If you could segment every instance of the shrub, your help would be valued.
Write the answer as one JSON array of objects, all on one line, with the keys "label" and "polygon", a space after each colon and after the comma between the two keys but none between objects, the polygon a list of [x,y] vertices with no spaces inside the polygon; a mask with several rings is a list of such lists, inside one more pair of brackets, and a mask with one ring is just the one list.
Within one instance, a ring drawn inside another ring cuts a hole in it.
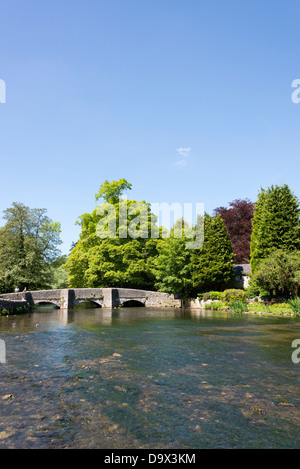
[{"label": "shrub", "polygon": [[198,299],[201,300],[203,299],[205,301],[210,300],[208,299],[215,300],[221,300],[222,294],[222,292],[214,291],[209,291],[211,292],[199,293],[198,295]]},{"label": "shrub", "polygon": [[222,302],[213,302],[209,304],[207,304],[205,305],[205,309],[208,310],[222,310],[227,309],[227,306]]},{"label": "shrub", "polygon": [[275,250],[268,257],[260,261],[254,273],[251,278],[251,285],[257,287],[259,290],[259,296],[264,297],[283,297],[288,299],[292,296],[294,299],[300,291],[300,252],[290,252],[282,250]]},{"label": "shrub", "polygon": [[234,300],[229,303],[229,307],[231,310],[232,311],[236,313],[242,313],[248,311],[248,306],[246,302],[244,301],[238,300]]},{"label": "shrub", "polygon": [[210,293],[209,291],[210,299],[213,300],[221,300],[222,296],[222,292],[212,291]]},{"label": "shrub", "polygon": [[210,299],[210,295],[209,292],[207,292],[203,294],[203,300],[206,301]]},{"label": "shrub", "polygon": [[226,289],[222,294],[222,298],[221,296],[222,301],[223,301],[228,304],[233,301],[241,301],[245,303],[246,303],[246,293],[244,290],[238,289]]},{"label": "shrub", "polygon": [[288,303],[295,316],[300,316],[300,298],[298,297],[297,297],[294,299],[289,301]]},{"label": "shrub", "polygon": [[252,299],[259,296],[260,292],[259,288],[250,280],[249,286],[247,287],[246,291],[246,295],[247,299]]}]

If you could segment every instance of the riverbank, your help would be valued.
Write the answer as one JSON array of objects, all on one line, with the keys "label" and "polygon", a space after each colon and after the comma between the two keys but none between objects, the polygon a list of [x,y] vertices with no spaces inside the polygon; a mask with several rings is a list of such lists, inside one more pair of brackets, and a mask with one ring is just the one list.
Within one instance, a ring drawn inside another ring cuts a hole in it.
[{"label": "riverbank", "polygon": [[[288,303],[275,303],[271,305],[262,303],[263,302],[257,302],[253,303],[249,302],[250,303],[246,303],[246,308],[243,310],[237,311],[243,314],[253,314],[279,316],[297,316]],[[204,305],[204,309],[207,310],[233,312],[231,313],[237,312],[232,309],[227,305],[220,301],[214,301]]]},{"label": "riverbank", "polygon": [[[268,303],[260,301],[238,301],[239,305],[233,305],[232,302],[228,303],[221,300],[212,300],[186,299],[183,305],[183,309],[192,309],[207,310],[249,314],[266,314],[276,316],[300,316],[300,311],[292,309],[290,303]],[[0,316],[4,316],[28,313],[31,311],[31,305],[27,298],[17,297],[13,299],[9,298],[0,298]],[[238,306],[238,308],[234,308],[233,306]],[[237,303],[234,300],[233,303]],[[145,306],[143,303],[141,306]]]}]

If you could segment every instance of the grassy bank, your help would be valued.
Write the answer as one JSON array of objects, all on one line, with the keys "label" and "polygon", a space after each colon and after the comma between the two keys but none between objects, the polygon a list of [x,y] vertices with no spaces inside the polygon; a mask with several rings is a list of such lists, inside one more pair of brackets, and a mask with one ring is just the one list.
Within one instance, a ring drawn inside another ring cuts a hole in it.
[{"label": "grassy bank", "polygon": [[233,304],[227,304],[220,301],[216,301],[205,305],[205,309],[209,310],[228,311],[246,313],[261,314],[284,315],[282,314],[291,315],[298,315],[291,307],[290,303],[275,303],[271,305],[259,302],[253,303],[241,303],[238,305],[237,303]]}]

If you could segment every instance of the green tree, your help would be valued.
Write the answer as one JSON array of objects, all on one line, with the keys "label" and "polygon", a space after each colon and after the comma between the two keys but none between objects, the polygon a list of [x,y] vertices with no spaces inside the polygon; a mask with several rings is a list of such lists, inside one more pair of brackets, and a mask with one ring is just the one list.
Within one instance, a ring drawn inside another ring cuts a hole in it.
[{"label": "green tree", "polygon": [[191,265],[193,285],[199,293],[212,290],[222,290],[231,285],[235,275],[233,267],[234,263],[234,256],[229,236],[226,230],[224,222],[220,215],[214,218],[205,213],[204,220],[204,245],[199,249],[195,249],[191,251]]},{"label": "green tree", "polygon": [[250,281],[250,289],[255,290],[259,296],[268,296],[288,298],[295,297],[300,293],[300,252],[290,252],[282,250],[275,250],[266,258],[261,261]]},{"label": "green tree", "polygon": [[157,245],[158,256],[153,259],[153,267],[157,282],[156,285],[159,291],[179,295],[182,300],[193,296],[194,290],[192,281],[191,262],[191,249],[187,249],[187,242],[189,242],[191,238],[190,236],[185,234],[188,230],[187,224],[184,225],[183,220],[178,220],[171,231],[169,237],[162,239],[160,239]]},{"label": "green tree", "polygon": [[52,280],[50,286],[51,289],[62,289],[67,288],[68,284],[67,283],[67,273],[65,267],[65,266],[67,259],[67,255],[65,255],[58,257],[50,266],[50,267],[52,271]]},{"label": "green tree", "polygon": [[11,207],[4,211],[5,226],[0,229],[0,287],[3,292],[11,291],[17,286],[22,289],[26,286],[30,290],[50,287],[52,276],[51,264],[53,263],[60,253],[58,247],[61,242],[60,237],[60,227],[59,223],[51,221],[46,214],[46,209],[32,209],[20,203],[13,203]]},{"label": "green tree", "polygon": [[300,250],[300,231],[299,216],[300,212],[299,201],[286,184],[281,186],[272,186],[266,190],[262,189],[258,196],[258,199],[255,205],[252,226],[252,230],[250,250],[251,255],[250,262],[252,272],[254,273],[262,259],[268,257],[273,250],[281,249],[289,251]]},{"label": "green tree", "polygon": [[144,202],[139,202],[122,197],[124,191],[132,188],[130,183],[123,179],[110,183],[106,180],[96,195],[96,200],[103,199],[103,203],[90,213],[86,213],[79,217],[78,223],[81,228],[79,240],[73,248],[66,264],[66,268],[68,272],[68,281],[71,287],[111,287],[116,286],[120,287],[154,289],[155,278],[151,268],[151,260],[157,253],[156,249],[157,239],[151,239],[151,224],[154,218],[150,209],[150,205]]},{"label": "green tree", "polygon": [[106,179],[95,196],[96,201],[103,198],[105,202],[114,204],[118,203],[119,199],[126,190],[131,190],[132,186],[133,185],[123,178],[117,181],[110,182]]}]

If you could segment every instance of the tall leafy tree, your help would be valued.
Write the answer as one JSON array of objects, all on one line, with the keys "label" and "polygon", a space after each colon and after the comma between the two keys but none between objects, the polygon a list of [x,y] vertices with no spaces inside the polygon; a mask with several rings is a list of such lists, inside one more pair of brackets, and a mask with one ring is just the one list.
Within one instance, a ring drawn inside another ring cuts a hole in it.
[{"label": "tall leafy tree", "polygon": [[290,251],[295,251],[300,249],[300,225],[299,220],[300,208],[298,200],[286,184],[281,186],[272,186],[266,190],[262,189],[258,196],[258,199],[255,205],[252,227],[251,243],[250,247],[251,257],[250,263],[252,272],[255,272],[261,260],[269,256],[272,251],[279,249]]},{"label": "tall leafy tree", "polygon": [[78,223],[81,228],[79,240],[73,248],[66,264],[66,268],[68,272],[68,282],[71,287],[111,287],[116,286],[120,287],[154,289],[155,278],[151,268],[151,260],[157,253],[156,249],[157,239],[151,239],[151,223],[153,219],[149,204],[121,197],[125,190],[131,189],[131,184],[124,179],[110,182],[105,181],[96,195],[96,200],[102,198],[104,202],[91,213],[86,213],[79,217]]},{"label": "tall leafy tree", "polygon": [[198,292],[202,292],[212,290],[222,290],[231,284],[235,276],[233,267],[234,265],[234,256],[230,239],[221,216],[213,217],[206,214],[204,218],[204,245],[199,249],[191,250],[191,265],[193,285]]},{"label": "tall leafy tree", "polygon": [[250,245],[252,229],[252,222],[254,207],[254,203],[247,199],[236,199],[229,204],[229,208],[225,207],[219,207],[214,210],[214,216],[220,215],[224,222],[232,244],[233,252],[235,256],[235,262],[238,264],[242,264],[249,263],[250,257]]},{"label": "tall leafy tree", "polygon": [[[187,249],[187,243],[189,239],[186,234],[187,228],[187,224],[184,225],[183,220],[178,220],[171,231],[169,237],[159,240],[157,245],[158,255],[153,261],[154,271],[157,280],[156,285],[159,291],[175,294],[179,295],[182,300],[193,296],[194,292],[191,267],[191,249]],[[177,235],[177,231],[181,233]]]},{"label": "tall leafy tree", "polygon": [[60,224],[51,220],[46,214],[46,209],[32,209],[20,203],[13,203],[11,207],[4,211],[4,218],[6,222],[4,227],[0,228],[0,287],[3,292],[11,291],[17,286],[22,289],[26,286],[30,290],[45,288],[50,288],[52,280],[53,272],[51,265],[57,258],[60,253],[58,247],[61,242],[60,237]]}]

